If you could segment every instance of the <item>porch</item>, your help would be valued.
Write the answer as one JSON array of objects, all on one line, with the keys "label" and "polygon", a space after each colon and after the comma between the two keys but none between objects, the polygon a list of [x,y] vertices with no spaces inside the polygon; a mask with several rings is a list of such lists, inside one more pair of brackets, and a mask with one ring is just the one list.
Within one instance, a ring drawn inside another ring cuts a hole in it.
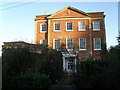
[{"label": "porch", "polygon": [[62,59],[63,57],[63,70],[67,72],[69,74],[76,73],[76,55],[74,54],[61,54],[63,55]]}]

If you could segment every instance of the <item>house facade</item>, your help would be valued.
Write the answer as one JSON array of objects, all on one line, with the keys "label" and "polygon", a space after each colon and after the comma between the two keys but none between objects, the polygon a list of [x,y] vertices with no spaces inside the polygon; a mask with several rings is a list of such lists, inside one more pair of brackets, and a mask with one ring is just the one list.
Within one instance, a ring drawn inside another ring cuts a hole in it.
[{"label": "house facade", "polygon": [[91,56],[91,57],[99,59],[100,57],[100,52],[103,43],[106,43],[105,24],[105,20],[104,22],[105,17],[104,12],[95,12],[87,13],[70,6],[68,6],[57,12],[53,14],[47,15],[42,15],[36,16],[35,21],[35,34],[34,43],[37,44],[46,44],[51,48],[59,50],[61,50],[61,48],[63,48],[67,50],[67,52],[62,52],[63,54],[63,69],[67,71],[67,72],[71,72],[69,71],[74,68],[74,70],[71,70],[75,72],[76,58],[77,55],[78,59],[82,59],[87,58]]},{"label": "house facade", "polygon": [[3,42],[4,45],[2,45],[2,49],[7,48],[27,48],[31,51],[29,52],[35,52],[39,54],[41,54],[43,52],[44,48],[44,46],[39,44],[32,44],[22,41],[18,41],[14,42]]}]

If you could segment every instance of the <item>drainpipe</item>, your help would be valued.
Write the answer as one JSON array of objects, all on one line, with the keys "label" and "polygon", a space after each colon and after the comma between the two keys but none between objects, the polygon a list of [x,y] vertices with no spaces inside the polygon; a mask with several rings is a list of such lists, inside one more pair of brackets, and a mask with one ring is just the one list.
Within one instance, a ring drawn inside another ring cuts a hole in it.
[{"label": "drainpipe", "polygon": [[89,26],[88,24],[89,28],[89,32],[90,44],[90,49],[89,52],[91,57],[92,55],[92,33],[91,22],[91,18],[88,19],[89,22]]},{"label": "drainpipe", "polygon": [[51,41],[51,25],[50,24],[51,20],[49,18],[48,21],[48,29],[47,34],[48,32],[48,38],[47,36],[48,40],[48,43],[49,47],[52,47],[51,43],[50,39]]}]

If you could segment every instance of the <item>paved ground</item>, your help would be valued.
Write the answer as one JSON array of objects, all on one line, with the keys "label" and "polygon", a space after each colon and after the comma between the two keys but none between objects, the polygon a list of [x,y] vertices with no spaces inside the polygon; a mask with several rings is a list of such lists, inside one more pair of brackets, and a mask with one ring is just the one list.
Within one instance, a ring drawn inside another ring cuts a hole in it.
[{"label": "paved ground", "polygon": [[74,85],[51,85],[50,90],[77,90],[77,87]]},{"label": "paved ground", "polygon": [[58,81],[57,85],[51,85],[50,90],[77,90],[78,89],[75,85],[71,84],[73,83],[72,80],[73,82],[72,76],[68,75],[66,76],[59,81]]}]

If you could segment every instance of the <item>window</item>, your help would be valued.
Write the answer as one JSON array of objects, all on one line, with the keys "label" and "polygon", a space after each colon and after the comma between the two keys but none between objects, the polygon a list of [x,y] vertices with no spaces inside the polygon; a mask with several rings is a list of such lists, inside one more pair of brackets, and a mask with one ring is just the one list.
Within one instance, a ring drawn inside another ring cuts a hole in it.
[{"label": "window", "polygon": [[54,23],[54,31],[60,31],[60,23]]},{"label": "window", "polygon": [[80,39],[79,44],[80,42],[79,46],[80,44],[80,50],[86,50],[86,38],[80,38],[79,41]]},{"label": "window", "polygon": [[99,38],[94,38],[94,50],[101,50],[101,39]]},{"label": "window", "polygon": [[93,24],[93,30],[95,31],[96,30],[100,30],[100,22],[98,21],[94,21]]},{"label": "window", "polygon": [[46,45],[47,44],[47,40],[40,40],[40,44]]},{"label": "window", "polygon": [[60,47],[60,39],[54,39],[54,49],[59,49]]},{"label": "window", "polygon": [[66,25],[66,31],[72,31],[72,22],[67,22]]},{"label": "window", "polygon": [[86,27],[85,25],[85,21],[80,21],[82,22],[78,22],[78,25],[79,31],[85,31]]},{"label": "window", "polygon": [[47,30],[47,24],[40,24],[40,32],[46,32]]},{"label": "window", "polygon": [[67,39],[66,43],[66,47],[69,51],[71,49],[72,51],[73,47],[73,39]]}]

